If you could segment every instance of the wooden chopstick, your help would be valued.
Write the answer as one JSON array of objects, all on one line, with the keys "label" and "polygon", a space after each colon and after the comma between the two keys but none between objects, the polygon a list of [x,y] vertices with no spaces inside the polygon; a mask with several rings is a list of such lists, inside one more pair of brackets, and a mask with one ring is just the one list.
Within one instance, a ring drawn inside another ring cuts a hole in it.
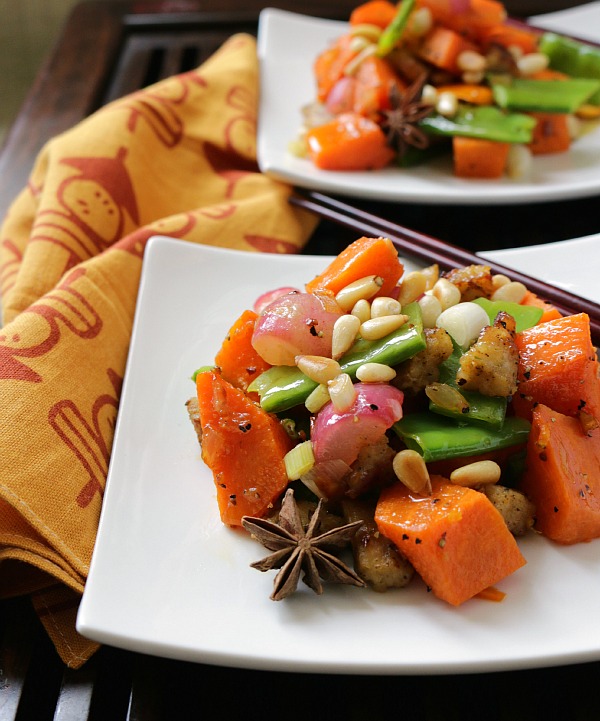
[{"label": "wooden chopstick", "polygon": [[472,264],[485,264],[495,273],[501,273],[516,281],[522,282],[529,290],[556,307],[562,314],[569,315],[584,312],[589,315],[593,342],[600,345],[600,305],[590,300],[579,296],[491,260],[485,259],[465,249],[431,236],[413,230],[384,219],[318,192],[297,190],[296,194],[291,196],[290,203],[310,211],[321,217],[353,230],[358,234],[376,237],[381,236],[388,237],[400,253],[429,264],[437,263],[443,271]]}]

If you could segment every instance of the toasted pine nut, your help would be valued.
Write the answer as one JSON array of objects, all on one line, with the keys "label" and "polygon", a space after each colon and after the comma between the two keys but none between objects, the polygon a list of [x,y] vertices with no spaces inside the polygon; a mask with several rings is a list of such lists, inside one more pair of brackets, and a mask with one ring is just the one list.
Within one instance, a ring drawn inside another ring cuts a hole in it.
[{"label": "toasted pine nut", "polygon": [[396,315],[382,316],[378,318],[373,318],[363,323],[360,328],[360,334],[363,339],[368,340],[377,340],[386,336],[399,328],[409,320],[409,316],[401,313]]},{"label": "toasted pine nut", "polygon": [[371,305],[369,301],[365,299],[361,299],[356,302],[356,304],[352,307],[351,314],[357,317],[360,321],[362,323],[371,318]]},{"label": "toasted pine nut", "polygon": [[423,457],[417,452],[408,448],[397,453],[393,460],[393,468],[396,475],[401,482],[411,491],[425,495],[431,495],[431,483],[429,473]]},{"label": "toasted pine nut", "polygon": [[482,485],[488,485],[497,483],[501,475],[501,471],[500,467],[496,462],[489,460],[481,460],[458,468],[451,472],[450,479],[452,483],[463,486],[473,488]]},{"label": "toasted pine nut", "polygon": [[309,355],[302,355],[295,358],[296,366],[307,376],[312,380],[323,385],[340,374],[341,370],[339,363],[335,360],[323,356]]},{"label": "toasted pine nut", "polygon": [[435,107],[438,113],[446,117],[451,117],[455,115],[458,109],[458,101],[456,96],[452,92],[446,91],[442,91],[438,95]]},{"label": "toasted pine nut", "polygon": [[485,76],[485,71],[466,71],[462,73],[461,80],[462,78],[463,83],[476,85],[481,83]]},{"label": "toasted pine nut", "polygon": [[469,411],[469,404],[463,395],[456,388],[444,383],[435,382],[426,386],[425,393],[428,398],[437,405],[450,411],[465,413]]},{"label": "toasted pine nut", "polygon": [[577,116],[572,114],[568,114],[566,118],[567,127],[569,135],[572,140],[576,140],[580,136],[582,132],[582,125],[581,121]]},{"label": "toasted pine nut", "polygon": [[414,10],[410,15],[407,27],[407,33],[414,37],[422,37],[427,34],[432,27],[433,23],[433,17],[430,9],[426,7],[421,7]]},{"label": "toasted pine nut", "polygon": [[548,67],[549,57],[542,53],[528,53],[517,59],[516,61],[519,72],[524,76],[529,76],[546,69]]},{"label": "toasted pine nut", "polygon": [[508,176],[514,179],[524,178],[528,176],[532,169],[532,153],[529,147],[523,144],[512,143],[510,146],[507,158],[506,171]]},{"label": "toasted pine nut", "polygon": [[305,406],[310,413],[316,413],[327,403],[331,400],[329,394],[328,388],[326,384],[319,384],[308,396],[305,401]]},{"label": "toasted pine nut", "polygon": [[352,346],[355,341],[361,325],[361,321],[354,315],[346,314],[339,317],[334,324],[332,338],[332,359],[337,360]]},{"label": "toasted pine nut", "polygon": [[427,289],[428,281],[427,275],[420,271],[413,271],[404,276],[401,282],[398,300],[403,307],[409,303],[417,300]]},{"label": "toasted pine nut", "polygon": [[383,284],[383,280],[380,276],[372,275],[364,277],[353,282],[341,289],[334,298],[343,311],[349,311],[360,299],[369,299],[375,295],[381,288]]},{"label": "toasted pine nut", "polygon": [[331,401],[338,412],[343,412],[348,410],[352,405],[356,398],[356,392],[353,385],[352,380],[347,373],[340,373],[337,377],[331,380],[327,383],[329,394]]},{"label": "toasted pine nut", "polygon": [[491,297],[492,301],[501,300],[519,303],[523,300],[527,292],[527,288],[524,284],[517,281],[512,281],[495,290]]},{"label": "toasted pine nut", "polygon": [[438,93],[437,89],[433,86],[429,84],[425,84],[422,91],[421,98],[422,102],[427,103],[425,104],[435,105],[437,99]]},{"label": "toasted pine nut", "polygon": [[519,58],[523,57],[524,53],[524,51],[520,46],[512,44],[514,45],[508,45],[507,49],[513,58],[514,60],[518,60]]},{"label": "toasted pine nut", "polygon": [[461,71],[477,71],[477,72],[485,70],[487,64],[484,56],[475,51],[469,50],[465,50],[458,55],[456,59],[456,64]]},{"label": "toasted pine nut", "polygon": [[420,271],[425,277],[426,281],[426,290],[431,290],[439,278],[439,265],[435,263],[431,265],[424,268]]},{"label": "toasted pine nut", "polygon": [[391,381],[396,375],[396,371],[388,365],[374,362],[368,362],[359,366],[356,371],[356,377],[361,381],[367,383],[378,383]]},{"label": "toasted pine nut", "polygon": [[437,319],[442,311],[442,307],[438,298],[430,294],[425,294],[419,299],[418,303],[421,309],[422,320],[424,328],[432,328],[436,327]]},{"label": "toasted pine nut", "polygon": [[451,282],[444,278],[440,278],[434,285],[432,291],[432,295],[440,301],[443,311],[461,301],[461,293],[458,287]]},{"label": "toasted pine nut", "polygon": [[371,317],[375,318],[388,315],[395,315],[401,313],[401,305],[399,301],[390,297],[382,296],[380,297],[374,298],[371,304]]},{"label": "toasted pine nut", "polygon": [[511,282],[509,277],[501,273],[492,275],[492,283],[494,288],[497,289],[504,285],[505,285]]}]

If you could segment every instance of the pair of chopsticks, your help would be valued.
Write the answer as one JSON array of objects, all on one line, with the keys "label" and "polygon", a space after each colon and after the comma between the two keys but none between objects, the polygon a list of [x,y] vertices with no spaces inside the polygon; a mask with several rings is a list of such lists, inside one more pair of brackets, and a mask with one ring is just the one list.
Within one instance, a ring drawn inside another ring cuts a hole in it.
[{"label": "pair of chopsticks", "polygon": [[492,272],[503,274],[515,281],[521,282],[532,292],[553,305],[565,316],[583,312],[589,315],[591,328],[592,342],[600,346],[600,305],[592,301],[490,260],[485,259],[465,249],[428,235],[410,229],[361,210],[346,203],[317,192],[309,191],[297,191],[290,199],[291,204],[312,212],[323,218],[348,228],[360,235],[376,237],[384,236],[390,239],[401,255],[406,255],[430,265],[436,263],[445,271],[464,266],[474,264],[489,266]]}]

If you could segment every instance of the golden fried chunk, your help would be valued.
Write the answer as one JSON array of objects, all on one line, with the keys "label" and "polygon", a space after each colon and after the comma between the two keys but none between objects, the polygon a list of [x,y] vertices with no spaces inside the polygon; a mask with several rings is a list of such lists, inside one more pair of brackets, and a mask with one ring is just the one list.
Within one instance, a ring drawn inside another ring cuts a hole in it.
[{"label": "golden fried chunk", "polygon": [[198,401],[197,397],[192,397],[185,403],[188,413],[189,417],[191,421],[197,436],[200,445],[202,441],[202,433],[199,410]]},{"label": "golden fried chunk", "polygon": [[517,389],[517,375],[519,355],[515,340],[515,323],[513,317],[502,311],[497,316],[493,325],[484,327],[475,343],[463,355],[460,360],[460,366],[456,378],[457,383],[460,389],[471,391],[477,391],[486,396],[500,396],[507,397],[513,395]]},{"label": "golden fried chunk", "polygon": [[363,523],[358,529],[353,539],[352,544],[355,572],[372,588],[378,592],[384,592],[390,589],[404,587],[409,583],[415,573],[411,564],[400,552],[396,546],[378,531],[374,518],[375,506],[367,501],[361,500],[343,500],[342,507],[347,524],[362,519]]},{"label": "golden fried chunk", "polygon": [[491,270],[489,266],[481,265],[471,265],[463,268],[452,270],[444,274],[444,277],[458,287],[461,292],[461,301],[464,302],[473,300],[480,297],[484,297],[489,298],[495,290],[493,283]]},{"label": "golden fried chunk", "polygon": [[453,348],[451,337],[444,329],[438,328],[425,328],[426,348],[422,351],[398,366],[396,376],[392,382],[395,386],[407,393],[415,395],[432,383],[437,382],[439,378],[439,365],[452,354]]},{"label": "golden fried chunk", "polygon": [[524,494],[516,490],[500,485],[489,485],[484,488],[483,492],[502,515],[509,530],[515,536],[523,536],[532,528],[534,523],[535,507]]},{"label": "golden fried chunk", "polygon": [[385,435],[379,442],[363,447],[360,451],[356,460],[352,465],[350,473],[343,478],[347,486],[346,496],[350,498],[356,498],[368,491],[381,487],[395,478],[393,467],[393,459],[396,453],[389,445],[388,439]]}]

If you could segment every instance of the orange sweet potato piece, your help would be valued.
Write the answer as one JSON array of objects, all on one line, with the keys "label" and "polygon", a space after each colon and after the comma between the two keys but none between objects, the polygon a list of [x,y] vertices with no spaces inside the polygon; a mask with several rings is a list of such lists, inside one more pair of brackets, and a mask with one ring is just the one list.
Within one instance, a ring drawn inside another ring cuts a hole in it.
[{"label": "orange sweet potato piece", "polygon": [[391,109],[391,96],[392,88],[396,87],[400,94],[406,89],[406,84],[394,71],[390,64],[378,56],[371,56],[362,61],[355,75],[356,83],[354,89],[354,111],[368,117],[375,117],[383,110]]},{"label": "orange sweet potato piece", "polygon": [[583,410],[600,421],[600,382],[599,377],[600,365],[591,341],[589,317],[585,312],[539,324],[516,334],[515,341],[519,351],[518,390],[513,397],[513,407],[517,415],[530,419],[533,407],[538,404],[543,404],[565,415],[576,416]]},{"label": "orange sweet potato piece", "polygon": [[350,244],[334,259],[324,271],[306,284],[306,292],[314,292],[318,290],[326,290],[336,294],[347,285],[361,278],[372,275],[377,275],[384,279],[379,295],[390,295],[403,274],[404,268],[392,243],[388,238],[381,238],[361,237]]},{"label": "orange sweet potato piece", "polygon": [[314,164],[319,168],[327,170],[372,170],[381,168],[388,164],[394,156],[394,152],[387,144],[385,134],[376,122],[353,112],[338,115],[334,120],[309,130],[306,135],[309,155]]},{"label": "orange sweet potato piece", "polygon": [[229,330],[225,339],[215,357],[215,364],[220,369],[222,378],[236,387],[245,391],[252,380],[270,367],[253,348],[251,341],[257,315],[253,310],[245,310]]},{"label": "orange sweet potato piece", "polygon": [[450,92],[456,96],[458,100],[477,105],[491,105],[493,102],[493,94],[491,89],[488,85],[483,85],[465,83],[437,86],[438,93],[446,92]]},{"label": "orange sweet potato piece", "polygon": [[375,519],[380,532],[392,541],[408,559],[425,582],[437,597],[455,606],[459,605],[493,585],[523,566],[526,562],[500,514],[483,493],[453,484],[441,476],[432,476],[432,496],[417,498],[400,482],[382,491],[376,508]]},{"label": "orange sweet potato piece", "polygon": [[354,26],[364,24],[368,24],[377,26],[383,29],[394,19],[397,11],[396,5],[388,0],[371,0],[358,6],[351,12],[350,19],[350,25]]},{"label": "orange sweet potato piece", "polygon": [[535,294],[528,290],[521,302],[522,305],[532,306],[543,309],[543,313],[538,323],[539,324],[563,317],[556,307],[540,298]]},{"label": "orange sweet potato piece", "polygon": [[506,11],[502,3],[495,0],[471,0],[468,10],[457,13],[451,0],[417,0],[417,7],[428,7],[435,21],[443,25],[453,29],[462,34],[476,36],[482,29],[496,27],[504,22],[506,15]]},{"label": "orange sweet potato piece", "polygon": [[454,136],[453,141],[453,156],[454,172],[457,177],[487,179],[493,179],[500,178],[503,174],[506,166],[510,145],[506,143],[481,139]]},{"label": "orange sweet potato piece", "polygon": [[524,28],[516,27],[505,23],[482,29],[478,34],[480,40],[485,50],[493,45],[500,45],[505,48],[516,47],[520,48],[525,54],[536,52],[538,47],[538,34]]},{"label": "orange sweet potato piece", "polygon": [[577,419],[556,412],[541,403],[533,410],[533,418],[527,453],[526,470],[520,487],[536,506],[535,528],[550,539],[563,544],[572,544],[600,537],[600,428],[585,433]]},{"label": "orange sweet potato piece", "polygon": [[568,115],[560,113],[530,113],[537,121],[532,133],[532,139],[529,145],[531,152],[535,155],[559,153],[567,151],[570,147],[572,142],[568,124]]},{"label": "orange sweet potato piece", "polygon": [[314,61],[313,69],[317,86],[317,97],[319,101],[324,102],[327,98],[331,90],[336,83],[343,75],[344,69],[350,60],[355,57],[358,51],[352,45],[350,35],[343,35],[338,38],[335,43],[321,52]]},{"label": "orange sweet potato piece", "polygon": [[202,458],[213,473],[221,519],[224,524],[231,526],[241,526],[241,519],[243,515],[264,516],[286,488],[288,481],[283,459],[291,445],[291,440],[275,415],[267,413],[243,392],[224,380],[219,373],[211,371],[197,374],[196,384],[202,435]]},{"label": "orange sweet potato piece", "polygon": [[467,40],[458,32],[447,27],[439,26],[434,26],[431,31],[427,34],[418,50],[418,55],[424,60],[441,69],[446,70],[459,76],[461,72],[457,64],[457,58],[463,51],[470,50],[477,51],[477,47],[472,43]]}]

